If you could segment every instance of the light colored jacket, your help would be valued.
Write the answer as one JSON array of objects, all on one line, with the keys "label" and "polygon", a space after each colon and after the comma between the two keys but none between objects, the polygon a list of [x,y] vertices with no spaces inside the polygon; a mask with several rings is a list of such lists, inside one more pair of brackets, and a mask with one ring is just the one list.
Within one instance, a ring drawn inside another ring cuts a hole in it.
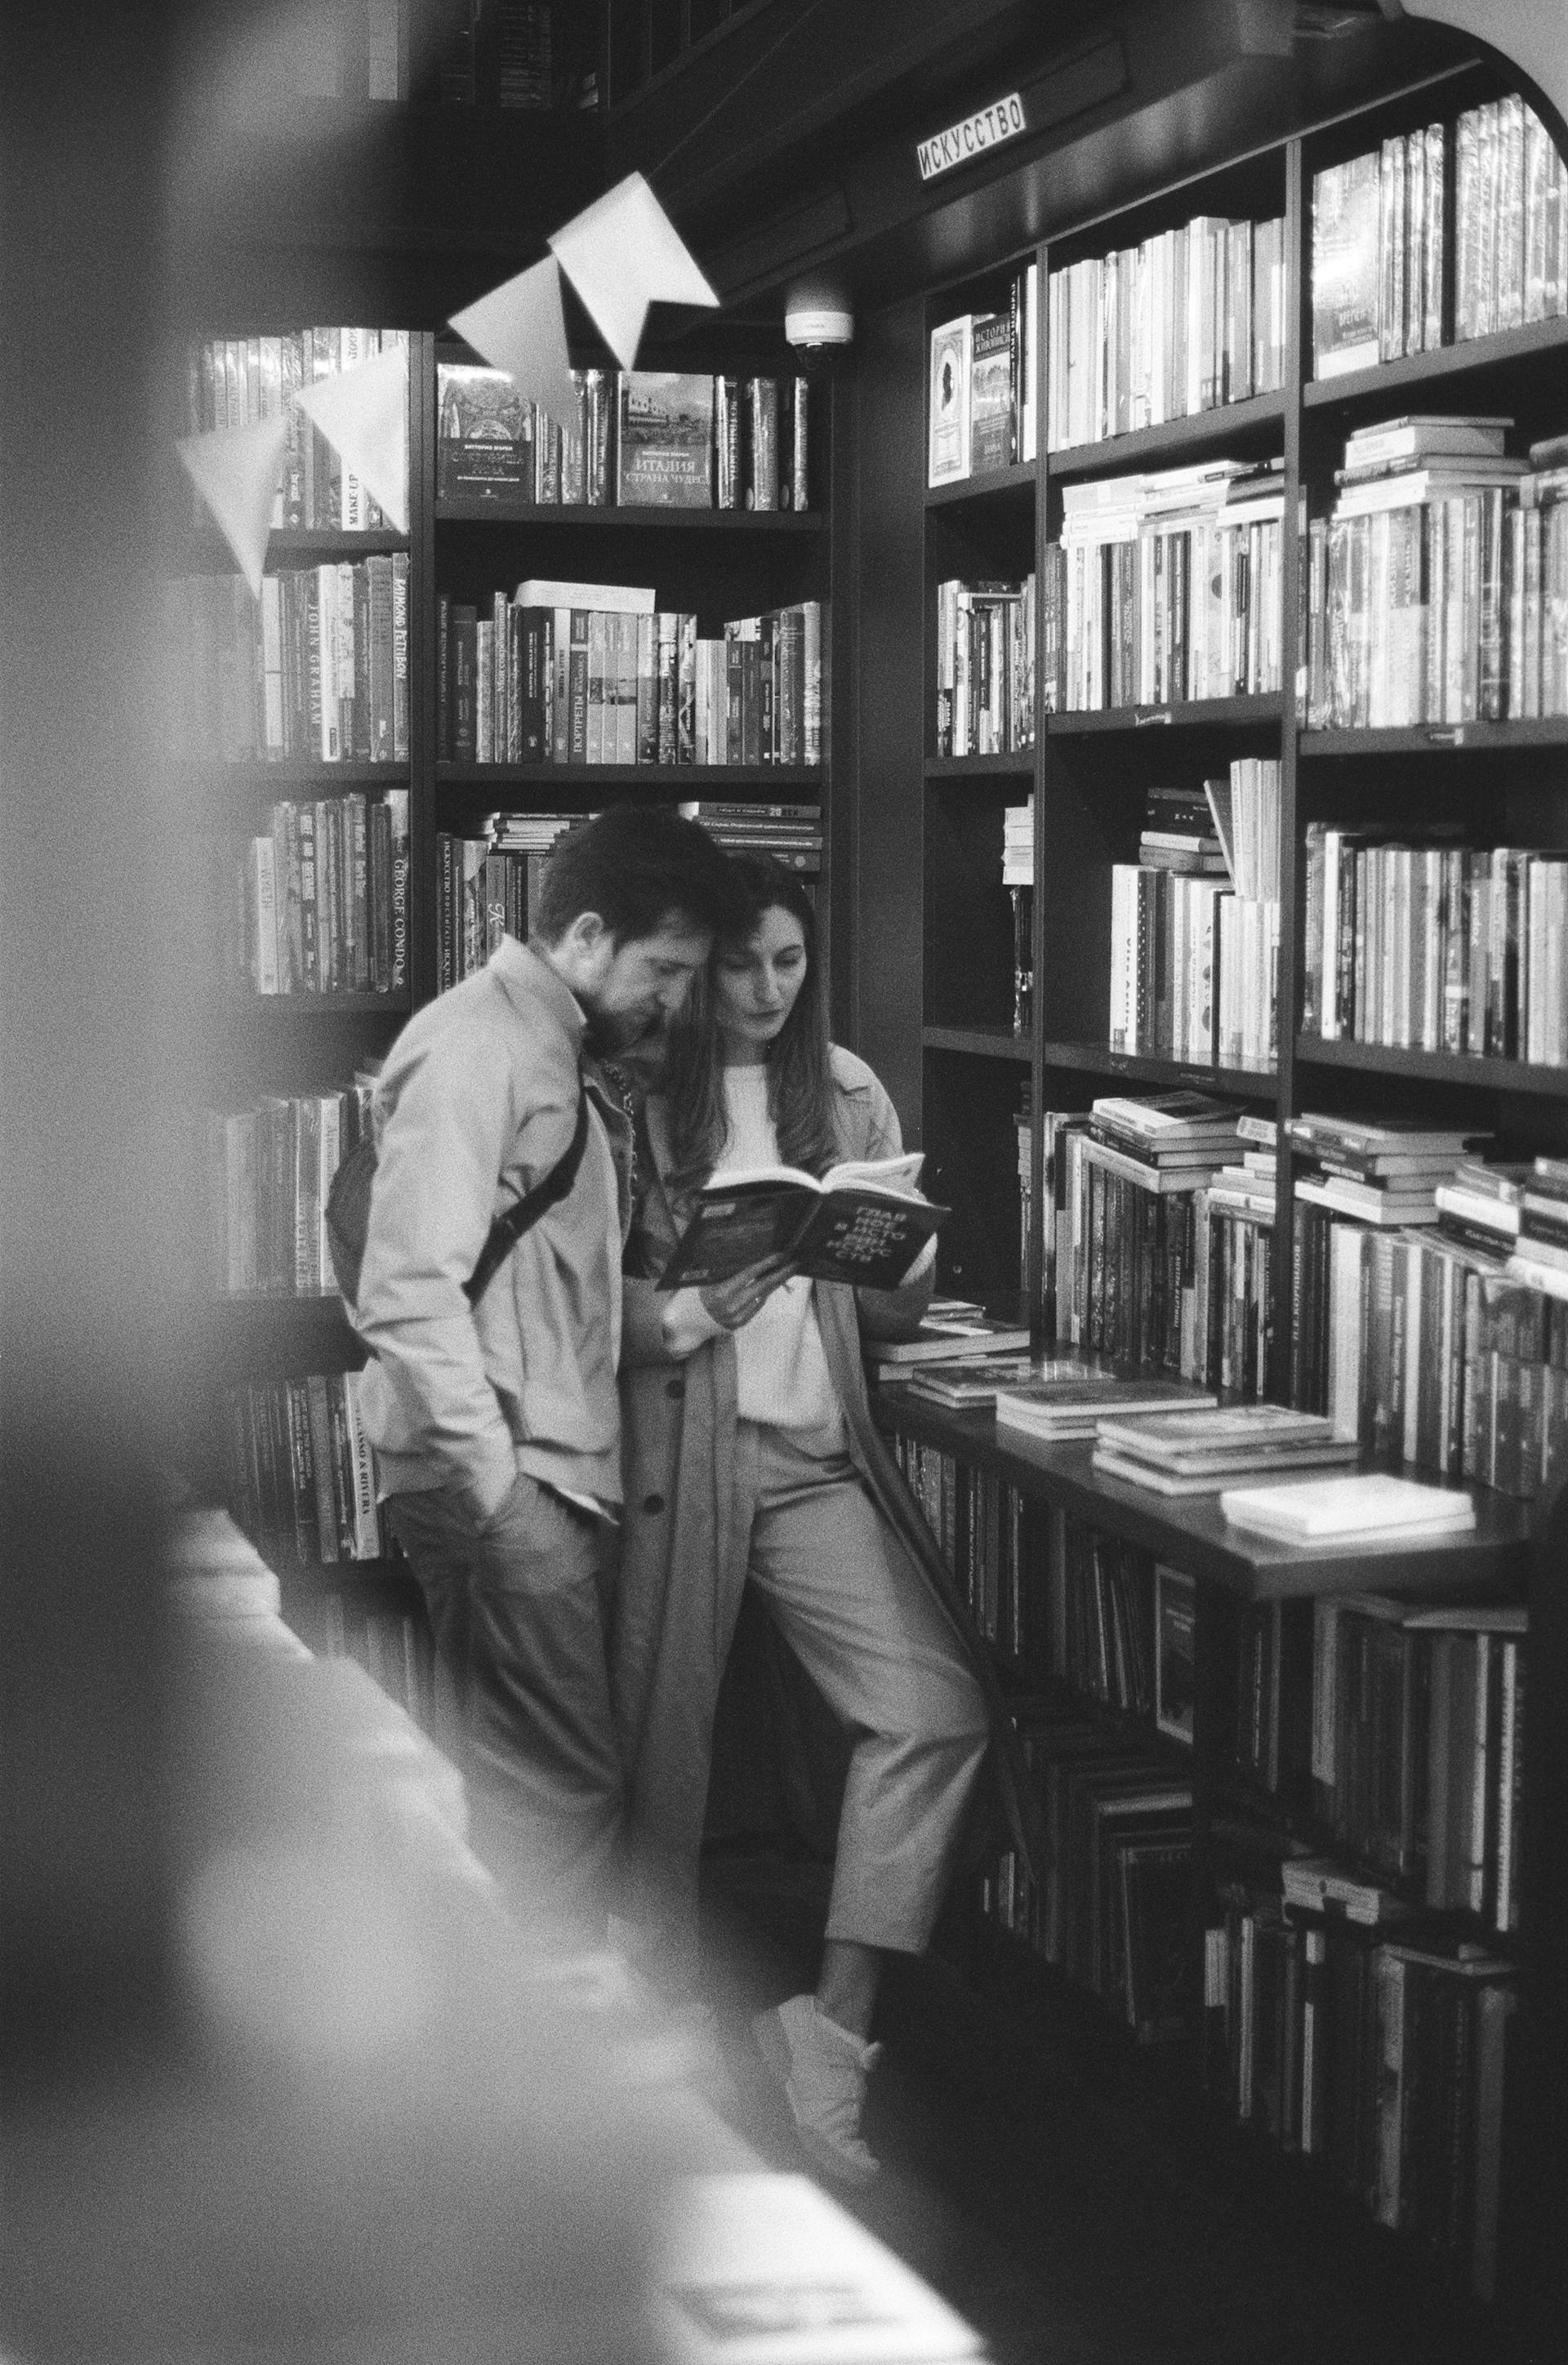
[{"label": "light colored jacket", "polygon": [[[624,1909],[629,1918],[662,1925],[673,1945],[689,1945],[717,1696],[738,1617],[750,1543],[735,1521],[736,1356],[728,1332],[677,1362],[664,1345],[661,1295],[652,1280],[627,1277],[623,1378],[625,1509],[619,1595],[610,1653],[612,1704],[629,1784]],[[918,1326],[932,1291],[930,1267],[903,1289],[879,1293],[816,1282],[812,1296],[831,1375],[844,1410],[851,1459],[902,1550],[936,1597],[984,1691],[993,1727],[992,1762],[1009,1823],[1027,1848],[1036,1828],[1020,1748],[992,1664],[869,1408],[861,1356],[861,1336],[909,1337]],[[839,1159],[896,1155],[902,1145],[896,1113],[882,1085],[864,1062],[835,1046],[832,1053]],[[652,1163],[637,1214],[637,1263],[656,1276],[681,1228],[664,1183],[672,1163],[664,1108],[656,1098],[647,1104],[646,1142]]]},{"label": "light colored jacket", "polygon": [[520,1469],[564,1492],[621,1501],[620,1416],[616,1383],[622,1314],[621,1249],[629,1217],[630,1122],[589,1075],[590,1126],[574,1188],[523,1235],[476,1307],[464,1294],[495,1217],[548,1172],[570,1145],[575,1126],[585,1018],[568,988],[533,951],[509,936],[484,968],[416,1014],[390,1050],[375,1095],[377,1161],[354,1325],[375,1357],[363,1389],[363,1412],[388,1495],[456,1484],[480,1520],[498,1510]]}]

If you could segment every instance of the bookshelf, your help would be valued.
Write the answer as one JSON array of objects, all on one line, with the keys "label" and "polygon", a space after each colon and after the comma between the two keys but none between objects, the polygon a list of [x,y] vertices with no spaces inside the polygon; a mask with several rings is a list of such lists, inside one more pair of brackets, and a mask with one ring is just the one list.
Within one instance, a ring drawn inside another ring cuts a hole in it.
[{"label": "bookshelf", "polygon": [[[260,830],[279,801],[375,800],[393,786],[408,790],[407,977],[394,992],[255,992],[227,981],[211,1000],[209,1101],[236,1111],[274,1096],[328,1093],[384,1054],[402,1024],[438,992],[438,846],[442,833],[479,835],[494,812],[587,813],[614,801],[724,800],[744,806],[791,801],[828,812],[832,710],[824,689],[820,763],[662,764],[455,761],[438,755],[438,600],[441,595],[482,605],[530,576],[654,586],[660,607],[694,611],[700,633],[717,637],[725,620],[815,598],[829,619],[834,390],[832,373],[810,367],[812,507],[801,512],[492,502],[439,494],[438,364],[465,350],[418,330],[409,333],[409,532],[274,527],[268,543],[268,574],[404,553],[408,562],[408,755],[395,763],[290,755],[283,760],[181,760],[181,770],[206,819],[216,861]],[[200,1297],[191,1310],[207,1390],[195,1420],[190,1459],[204,1483],[220,1493],[233,1480],[233,1421],[241,1418],[252,1459],[252,1513],[264,1490],[290,1481],[254,1466],[260,1397],[314,1373],[336,1383],[363,1365],[364,1352],[333,1295],[257,1294]],[[350,1650],[416,1712],[429,1687],[422,1605],[399,1558],[303,1559],[275,1531],[273,1550],[288,1620],[315,1649]],[[694,351],[643,353],[640,367],[794,375],[801,366],[778,333],[741,330]],[[233,564],[215,533],[185,525],[169,534],[168,571],[230,576]],[[828,936],[831,834],[824,829],[822,916]],[[274,1531],[286,1521],[287,1501],[270,1510]],[[178,515],[189,516],[189,494],[180,488]],[[274,1463],[289,1445],[274,1435]]]},{"label": "bookshelf", "polygon": [[[878,681],[861,689],[890,752],[861,769],[862,830],[875,826],[886,855],[876,901],[859,905],[879,949],[862,953],[860,1049],[896,1084],[907,1138],[927,1150],[927,1187],[959,1211],[944,1237],[942,1281],[1042,1321],[1050,1194],[1044,1113],[1083,1111],[1096,1094],[1197,1086],[1281,1126],[1268,1291],[1274,1339],[1292,1338],[1294,1176],[1284,1122],[1309,1109],[1488,1132],[1506,1160],[1568,1149],[1568,1069],[1523,1059],[1325,1037],[1302,1024],[1310,828],[1384,824],[1388,841],[1442,824],[1471,846],[1568,850],[1567,722],[1559,714],[1330,730],[1308,712],[1309,593],[1302,520],[1328,516],[1349,432],[1408,412],[1506,414],[1510,454],[1568,426],[1562,368],[1568,319],[1531,320],[1330,377],[1313,376],[1312,266],[1316,175],[1435,121],[1448,125],[1505,93],[1495,66],[1473,62],[1249,152],[1244,138],[1166,188],[1141,186],[1122,210],[1060,224],[1032,251],[987,253],[975,240],[947,282],[888,308],[866,325],[862,407],[883,421],[889,445],[866,463],[867,545],[903,572],[875,635]],[[1201,217],[1284,225],[1279,385],[1159,423],[1053,448],[1047,355],[1037,371],[1037,461],[930,487],[925,358],[932,331],[960,314],[990,312],[1027,262],[1038,268],[1044,342],[1050,275],[1159,238]],[[1093,1471],[1087,1444],[1043,1445],[887,1388],[878,1418],[902,1447],[1010,1490],[1036,1527],[1023,1593],[1043,1593],[1052,1523],[1076,1521],[1195,1578],[1200,1674],[1188,1974],[1196,1982],[1195,1933],[1216,1892],[1257,1874],[1228,1830],[1249,1788],[1217,1735],[1234,1717],[1238,1637],[1260,1618],[1308,1620],[1337,1595],[1372,1593],[1516,1607],[1532,1591],[1533,1505],[1480,1487],[1476,1530],[1457,1548],[1307,1554],[1245,1545],[1208,1497],[1173,1503]],[[1100,482],[1220,460],[1277,464],[1282,497],[1277,679],[1241,695],[1050,710],[1047,571],[1066,520]],[[1148,788],[1189,786],[1246,757],[1278,764],[1280,926],[1274,1056],[1238,1065],[1112,1050],[1108,1021],[1112,865],[1135,863]],[[1035,734],[1027,752],[952,757],[937,752],[937,585],[1020,580],[1033,571],[1038,585]],[[1239,2156],[1282,2206],[1435,2307],[1418,2239],[1397,2245],[1339,2201],[1324,2210],[1301,2166],[1243,2132]],[[1556,1894],[1500,1950],[1518,1964],[1525,2003],[1507,2076],[1562,2060],[1538,2001],[1563,1976]],[[1061,1681],[1048,1646],[1012,1655],[996,1631],[995,1570],[977,1571],[976,1509],[927,1501],[991,1639],[1024,1706]],[[1000,867],[1005,813],[1034,801],[1033,1004],[1025,1027],[1008,1023],[1013,925]],[[1457,2320],[1478,2355],[1540,2301],[1528,2216],[1506,2204],[1495,2310],[1460,2295]],[[1531,1611],[1531,1697],[1549,1698],[1564,1674],[1552,1621]],[[1540,2145],[1509,2103],[1505,2139],[1513,2174],[1528,2182]],[[1321,1827],[1272,1803],[1263,1820],[1288,1842],[1321,1835]],[[1013,1135],[1026,1075],[1029,1167],[1021,1179]],[[1290,1357],[1276,1358],[1270,1394],[1289,1401]]]}]

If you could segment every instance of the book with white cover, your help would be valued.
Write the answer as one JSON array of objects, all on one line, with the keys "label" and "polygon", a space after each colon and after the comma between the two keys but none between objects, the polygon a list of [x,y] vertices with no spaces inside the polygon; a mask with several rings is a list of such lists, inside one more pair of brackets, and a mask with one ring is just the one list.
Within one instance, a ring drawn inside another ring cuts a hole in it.
[{"label": "book with white cover", "polygon": [[1220,1508],[1228,1522],[1284,1541],[1337,1542],[1460,1534],[1475,1528],[1474,1504],[1469,1496],[1379,1473],[1372,1473],[1226,1491],[1220,1496]]},{"label": "book with white cover", "polygon": [[544,578],[529,578],[518,583],[512,602],[520,608],[581,609],[613,612],[656,613],[656,592],[651,588]]},{"label": "book with white cover", "polygon": [[937,2365],[982,2354],[980,2337],[905,2264],[802,2173],[737,2172],[689,2178],[678,2184],[661,2251],[655,2294],[659,2353],[681,2365]]}]

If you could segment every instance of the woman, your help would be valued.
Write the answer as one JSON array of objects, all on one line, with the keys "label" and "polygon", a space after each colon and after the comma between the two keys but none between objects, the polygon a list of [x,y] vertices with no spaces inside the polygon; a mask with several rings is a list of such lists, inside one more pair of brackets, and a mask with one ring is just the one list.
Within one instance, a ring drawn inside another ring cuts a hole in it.
[{"label": "woman", "polygon": [[[892,1291],[809,1283],[775,1258],[719,1286],[662,1294],[649,1278],[627,1279],[622,1369],[626,1512],[612,1686],[629,1784],[627,1913],[670,1965],[694,1945],[697,1876],[717,1695],[747,1576],[761,1589],[774,1621],[853,1738],[820,1982],[755,2023],[761,2050],[784,2086],[805,2148],[829,2171],[858,2182],[877,2167],[858,2131],[865,2080],[878,2050],[867,2042],[883,1956],[924,1949],[939,1909],[993,1724],[1006,1728],[1010,1775],[1018,1751],[994,1681],[920,1515],[868,1412],[859,1337],[911,1335],[930,1299],[931,1248]],[[820,1174],[840,1160],[894,1156],[902,1142],[889,1097],[866,1064],[828,1042],[819,987],[813,907],[798,880],[768,857],[736,857],[739,916],[674,1032],[665,1075],[644,1108],[643,1194],[633,1261],[656,1276],[682,1228],[690,1193],[716,1171],[783,1162]]]}]

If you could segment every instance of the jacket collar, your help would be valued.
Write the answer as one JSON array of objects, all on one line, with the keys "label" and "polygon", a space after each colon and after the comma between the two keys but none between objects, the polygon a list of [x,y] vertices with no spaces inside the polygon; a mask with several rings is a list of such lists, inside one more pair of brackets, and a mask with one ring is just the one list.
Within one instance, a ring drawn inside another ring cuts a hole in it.
[{"label": "jacket collar", "polygon": [[567,1038],[573,1056],[580,1059],[586,1026],[585,1013],[568,988],[549,965],[527,945],[506,935],[488,963],[514,1006],[524,1014],[532,1004],[542,1006],[558,1024]]}]

